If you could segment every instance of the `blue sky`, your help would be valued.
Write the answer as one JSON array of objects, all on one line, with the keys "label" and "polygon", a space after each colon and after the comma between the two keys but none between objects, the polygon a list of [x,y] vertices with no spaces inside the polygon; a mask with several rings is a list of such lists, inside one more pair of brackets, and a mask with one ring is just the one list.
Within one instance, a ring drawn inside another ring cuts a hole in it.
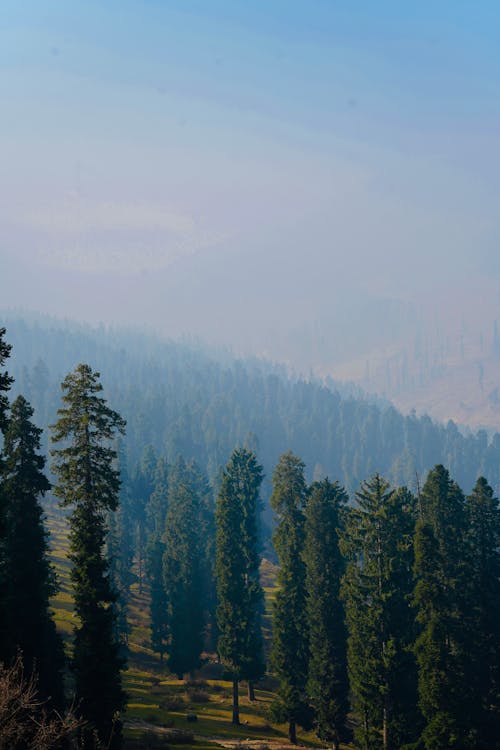
[{"label": "blue sky", "polygon": [[[414,2],[308,0],[90,1],[4,0],[0,23],[1,169],[0,182],[0,248],[7,271],[0,292],[6,306],[31,305],[58,314],[89,315],[84,303],[97,280],[127,277],[139,300],[146,301],[151,290],[141,273],[163,273],[166,282],[178,288],[189,273],[199,276],[196,289],[186,287],[186,294],[207,303],[215,278],[243,282],[243,270],[254,283],[252,263],[272,280],[262,290],[262,308],[277,319],[278,309],[295,309],[298,287],[303,298],[295,314],[319,317],[329,301],[327,278],[338,278],[347,292],[418,297],[431,269],[457,284],[473,275],[500,276],[498,210],[500,191],[500,6],[494,2]],[[91,313],[101,319],[113,314],[121,321],[140,313],[121,303],[122,286],[110,302],[98,297]],[[41,273],[49,287],[57,269],[69,289],[67,297],[36,289]],[[154,323],[160,311],[146,304],[142,322]],[[275,290],[284,265],[288,264],[287,289]],[[196,329],[196,311],[181,313],[189,329]],[[28,283],[22,274],[28,266],[34,271]],[[212,324],[228,313],[217,309]]]}]

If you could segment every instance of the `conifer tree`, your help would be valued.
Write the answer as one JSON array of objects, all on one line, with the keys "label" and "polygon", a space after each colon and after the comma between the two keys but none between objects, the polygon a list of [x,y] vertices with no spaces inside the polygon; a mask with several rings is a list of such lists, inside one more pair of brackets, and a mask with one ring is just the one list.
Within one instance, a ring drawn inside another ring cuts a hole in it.
[{"label": "conifer tree", "polygon": [[264,671],[263,647],[261,629],[261,617],[263,593],[259,578],[260,559],[258,550],[257,529],[259,490],[262,480],[262,470],[253,451],[235,448],[224,472],[216,509],[216,573],[218,598],[217,619],[219,628],[218,651],[223,662],[231,673],[233,684],[233,724],[239,724],[239,704],[238,687],[240,679],[246,679],[251,683],[261,677]]},{"label": "conifer tree", "polygon": [[54,491],[64,507],[73,507],[70,522],[70,559],[73,565],[71,573],[78,624],[75,631],[73,666],[77,704],[86,723],[82,731],[82,742],[84,749],[97,747],[98,741],[107,747],[121,747],[121,723],[115,716],[123,708],[125,696],[122,689],[120,671],[123,665],[115,635],[115,598],[109,576],[109,565],[105,553],[107,513],[117,509],[120,484],[116,463],[117,454],[110,444],[116,433],[124,431],[125,422],[118,414],[107,406],[106,401],[100,394],[102,390],[98,374],[85,364],[80,364],[62,382],[63,407],[58,410],[58,420],[53,429],[53,442],[63,443],[63,447],[53,450],[53,471],[59,479]]},{"label": "conifer tree", "polygon": [[[8,400],[6,395],[14,379],[5,371],[0,371],[0,431],[4,433],[7,422]],[[10,357],[11,346],[4,341],[4,337],[6,330],[4,327],[0,327],[0,368],[3,368],[5,361]]]},{"label": "conifer tree", "polygon": [[339,485],[326,479],[312,484],[305,512],[305,545],[304,556],[306,567],[307,608],[309,627],[310,653],[307,688],[315,709],[315,722],[320,739],[332,742],[334,750],[339,750],[341,740],[346,739],[346,722],[349,706],[348,693],[349,689],[347,673],[347,637],[344,607],[340,599],[340,587],[345,565],[339,543],[339,533],[343,525],[347,495]]},{"label": "conifer tree", "polygon": [[426,750],[443,750],[450,747],[473,748],[472,705],[471,694],[472,684],[468,673],[467,636],[468,609],[467,556],[465,525],[464,499],[460,488],[451,480],[448,472],[441,464],[430,471],[421,494],[421,510],[415,537],[415,573],[417,580],[415,591],[415,603],[417,611],[417,620],[421,627],[415,646],[419,673],[418,684],[420,703],[425,722],[422,734],[422,740]]},{"label": "conifer tree", "polygon": [[[3,463],[2,451],[0,449],[0,643],[4,643],[7,636],[6,629],[7,625],[5,620],[7,612],[5,599],[6,595],[6,579],[5,552],[4,548],[6,536],[5,503],[3,491],[3,483],[2,479]],[[6,395],[13,381],[8,372],[2,370],[5,362],[10,356],[11,346],[4,341],[5,328],[0,327],[0,435],[4,434],[7,424],[8,399]]]},{"label": "conifer tree", "polygon": [[165,533],[163,538],[165,545],[165,551],[163,559],[163,578],[168,610],[169,650],[168,664],[171,669],[181,680],[185,673],[193,672],[199,666],[203,643],[203,630],[204,630],[201,575],[200,517],[199,500],[191,474],[183,459],[179,458],[171,468]]},{"label": "conifer tree", "polygon": [[349,559],[343,585],[348,629],[348,669],[355,710],[359,718],[355,731],[357,741],[362,750],[373,750],[379,746],[387,750],[397,750],[412,739],[415,726],[416,671],[410,651],[414,636],[413,617],[411,606],[413,590],[413,538],[415,519],[415,502],[413,496],[404,488],[397,491],[391,490],[388,482],[377,474],[361,485],[360,491],[356,493],[357,505],[349,511],[343,548]]},{"label": "conifer tree", "polygon": [[271,659],[280,681],[279,693],[286,718],[289,724],[289,741],[296,744],[296,724],[301,723],[305,705],[305,694],[309,659],[306,597],[305,566],[303,559],[304,543],[304,518],[303,509],[308,495],[304,474],[304,463],[289,451],[281,456],[273,475],[273,490],[270,501],[278,522],[273,538],[279,561],[278,588],[273,611],[273,638]]},{"label": "conifer tree", "polygon": [[43,510],[39,501],[51,487],[44,473],[45,458],[39,454],[41,430],[32,423],[33,410],[23,396],[19,396],[12,405],[4,445],[4,476],[3,489],[5,504],[6,535],[4,548],[6,577],[6,589],[5,610],[7,625],[5,634],[0,645],[0,659],[11,663],[20,649],[26,678],[37,675],[40,696],[45,699],[51,696],[54,707],[61,708],[63,702],[62,673],[62,647],[49,611],[49,598],[56,590],[54,570],[49,562],[47,536],[43,521]]},{"label": "conifer tree", "polygon": [[143,451],[140,463],[135,468],[132,479],[131,486],[133,498],[133,507],[136,530],[136,545],[139,588],[139,593],[142,593],[142,589],[144,573],[145,553],[148,535],[148,518],[147,509],[150,499],[155,487],[155,478],[157,461],[154,449],[151,445],[146,445]]},{"label": "conifer tree", "polygon": [[163,538],[165,527],[168,502],[168,483],[169,467],[166,457],[161,457],[156,464],[155,479],[155,485],[146,509],[148,524],[152,531],[149,537],[146,549],[146,572],[150,585],[151,646],[154,651],[160,654],[161,663],[167,650],[168,634],[168,603],[164,586],[163,569],[163,560],[166,548]]},{"label": "conifer tree", "polygon": [[500,748],[500,511],[498,500],[484,477],[480,477],[466,502],[467,532],[470,566],[468,570],[468,615],[470,638],[469,656],[471,661],[469,672],[471,681],[472,723],[475,730],[477,747],[493,749]]},{"label": "conifer tree", "polygon": [[116,511],[109,511],[108,518],[107,555],[109,563],[109,573],[116,595],[115,609],[116,613],[115,623],[116,629],[116,636],[122,645],[122,653],[126,654],[129,633],[128,614],[128,608],[130,596],[130,587],[134,579],[133,568],[134,548],[131,499],[126,457],[122,440],[117,440],[117,467],[120,477],[119,505]]}]

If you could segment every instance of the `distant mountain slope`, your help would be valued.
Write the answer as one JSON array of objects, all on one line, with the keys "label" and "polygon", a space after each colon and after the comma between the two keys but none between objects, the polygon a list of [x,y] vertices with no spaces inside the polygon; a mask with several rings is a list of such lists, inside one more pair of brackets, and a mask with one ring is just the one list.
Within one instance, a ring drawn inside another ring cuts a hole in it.
[{"label": "distant mountain slope", "polygon": [[282,452],[291,449],[305,461],[309,480],[326,474],[344,484],[351,494],[357,489],[359,482],[378,470],[394,482],[415,485],[416,473],[421,477],[436,463],[443,462],[466,491],[470,489],[478,474],[485,474],[493,483],[498,482],[500,463],[500,434],[489,441],[485,432],[463,435],[452,422],[445,426],[433,422],[429,417],[403,416],[393,407],[334,389],[332,385],[291,377],[286,370],[258,360],[234,360],[226,354],[210,355],[199,346],[163,341],[135,332],[116,332],[37,319],[28,320],[4,316],[2,322],[7,328],[7,340],[14,346],[8,370],[17,378],[13,392],[22,391],[35,407],[35,417],[44,428],[54,420],[59,403],[61,378],[81,360],[100,370],[106,398],[127,420],[127,447],[130,464],[135,464],[147,443],[173,459],[178,453],[195,458],[212,479],[218,474],[236,444],[246,443],[256,448],[266,472],[265,496],[268,492],[274,465]]}]

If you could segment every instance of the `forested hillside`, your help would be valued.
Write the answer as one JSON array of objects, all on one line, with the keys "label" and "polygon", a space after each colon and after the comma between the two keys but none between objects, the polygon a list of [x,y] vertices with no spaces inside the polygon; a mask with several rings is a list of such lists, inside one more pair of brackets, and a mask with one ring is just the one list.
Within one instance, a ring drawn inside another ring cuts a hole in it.
[{"label": "forested hillside", "polygon": [[307,467],[308,481],[328,475],[340,481],[352,497],[363,479],[378,471],[394,483],[415,486],[417,474],[422,480],[427,471],[438,462],[446,466],[466,492],[471,489],[478,475],[490,477],[495,487],[500,468],[500,435],[489,440],[484,431],[465,435],[450,421],[445,427],[427,417],[403,416],[391,405],[364,398],[360,392],[336,384],[302,379],[264,361],[233,359],[227,352],[209,353],[199,344],[162,341],[145,334],[65,324],[46,319],[32,320],[3,316],[12,348],[10,370],[15,379],[13,393],[21,393],[34,405],[36,422],[44,429],[44,445],[47,449],[47,425],[53,422],[59,404],[61,379],[80,362],[87,362],[100,372],[110,403],[127,421],[126,450],[130,469],[135,466],[147,444],[172,461],[180,454],[187,460],[194,459],[212,480],[238,443],[257,449],[264,467],[263,497],[269,496],[271,472],[280,454],[289,449],[302,457]]}]

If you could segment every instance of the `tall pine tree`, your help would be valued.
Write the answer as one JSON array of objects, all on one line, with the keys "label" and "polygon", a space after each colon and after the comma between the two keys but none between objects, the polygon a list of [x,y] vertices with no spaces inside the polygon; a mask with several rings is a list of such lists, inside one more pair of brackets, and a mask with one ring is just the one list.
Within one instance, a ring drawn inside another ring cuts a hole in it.
[{"label": "tall pine tree", "polygon": [[99,741],[107,747],[117,748],[121,746],[121,722],[115,718],[124,705],[125,695],[122,689],[120,671],[123,665],[116,636],[114,596],[109,576],[109,564],[105,555],[107,513],[117,509],[120,481],[116,465],[117,453],[111,446],[116,432],[124,432],[125,422],[116,412],[109,408],[101,395],[102,387],[98,374],[85,364],[80,364],[62,382],[63,407],[58,410],[58,420],[53,429],[53,443],[63,443],[63,447],[51,451],[54,458],[53,471],[59,479],[54,491],[63,506],[73,508],[70,520],[70,559],[73,565],[71,573],[78,624],[75,629],[73,663],[77,703],[86,724],[82,731],[82,743],[85,750],[96,747]]},{"label": "tall pine tree", "polygon": [[307,490],[304,474],[304,463],[289,451],[281,456],[273,475],[273,491],[271,497],[271,504],[278,521],[273,540],[279,561],[278,588],[274,605],[273,622],[272,662],[280,681],[279,693],[284,713],[289,724],[289,740],[296,745],[296,725],[302,723],[305,712],[305,695],[309,661],[306,592],[306,570],[303,558],[304,544],[304,508],[307,496]]},{"label": "tall pine tree", "polygon": [[310,655],[308,677],[308,692],[314,705],[317,732],[320,739],[332,742],[334,750],[339,750],[341,740],[347,739],[346,722],[349,707],[347,665],[347,637],[344,607],[340,599],[340,587],[345,565],[340,549],[339,534],[343,525],[347,495],[339,485],[325,479],[312,485],[305,513],[305,546],[304,557],[306,564],[307,607],[309,627]]},{"label": "tall pine tree", "polygon": [[[263,593],[259,578],[260,559],[258,549],[257,531],[259,491],[262,480],[262,470],[253,451],[245,449],[235,449],[224,472],[218,498],[216,514],[216,573],[218,598],[217,619],[219,629],[218,652],[231,674],[233,682],[233,724],[239,724],[239,700],[238,685],[240,679],[247,679],[250,683],[262,676],[264,670],[263,647],[261,629],[261,617]],[[250,688],[250,697],[254,697]]]},{"label": "tall pine tree", "polygon": [[440,464],[429,472],[420,499],[421,509],[415,536],[415,573],[417,581],[415,591],[415,603],[420,630],[415,647],[419,673],[418,684],[420,703],[425,722],[422,734],[422,740],[426,750],[443,750],[450,747],[469,748],[475,746],[471,714],[473,703],[471,699],[472,685],[468,671],[467,614],[468,608],[467,557],[464,498],[460,488],[451,480],[448,471]]},{"label": "tall pine tree", "polygon": [[498,500],[484,477],[479,477],[471,494],[466,500],[467,536],[470,566],[467,573],[468,589],[468,615],[470,639],[469,657],[471,661],[469,672],[472,683],[471,698],[473,710],[472,718],[477,748],[500,749],[500,510]]},{"label": "tall pine tree", "polygon": [[181,457],[172,467],[170,474],[166,526],[163,538],[165,545],[163,560],[163,578],[168,611],[169,651],[168,663],[171,670],[181,679],[185,673],[190,673],[199,667],[203,643],[204,622],[203,617],[200,529],[200,511],[196,485],[189,468]]},{"label": "tall pine tree", "polygon": [[39,454],[41,430],[32,423],[33,410],[23,396],[19,396],[12,405],[4,445],[4,491],[6,532],[5,547],[6,592],[5,609],[7,628],[0,646],[2,659],[9,662],[15,659],[18,648],[21,652],[25,674],[29,680],[32,674],[37,675],[40,695],[46,699],[50,696],[55,707],[60,708],[63,702],[63,692],[61,670],[63,665],[62,646],[49,610],[49,597],[56,591],[54,571],[48,560],[48,543],[40,500],[51,487],[44,473],[45,458]]},{"label": "tall pine tree", "polygon": [[378,474],[362,484],[356,496],[357,505],[349,511],[343,548],[349,559],[343,585],[348,629],[348,668],[355,709],[359,719],[355,732],[358,745],[365,750],[373,750],[379,746],[387,750],[397,750],[414,738],[416,691],[416,670],[411,651],[414,636],[412,604],[413,584],[413,539],[415,520],[415,499],[405,488],[395,491],[390,489],[389,483]]},{"label": "tall pine tree", "polygon": [[[0,643],[4,643],[7,636],[6,630],[7,626],[6,619],[7,612],[6,605],[6,586],[7,578],[5,557],[6,523],[5,515],[6,511],[5,504],[2,475],[3,471],[3,461],[2,452],[0,449]],[[5,329],[6,328],[0,327],[0,435],[4,434],[7,424],[8,401],[7,394],[13,381],[8,372],[3,370],[4,364],[10,355],[11,346],[4,341]]]}]

